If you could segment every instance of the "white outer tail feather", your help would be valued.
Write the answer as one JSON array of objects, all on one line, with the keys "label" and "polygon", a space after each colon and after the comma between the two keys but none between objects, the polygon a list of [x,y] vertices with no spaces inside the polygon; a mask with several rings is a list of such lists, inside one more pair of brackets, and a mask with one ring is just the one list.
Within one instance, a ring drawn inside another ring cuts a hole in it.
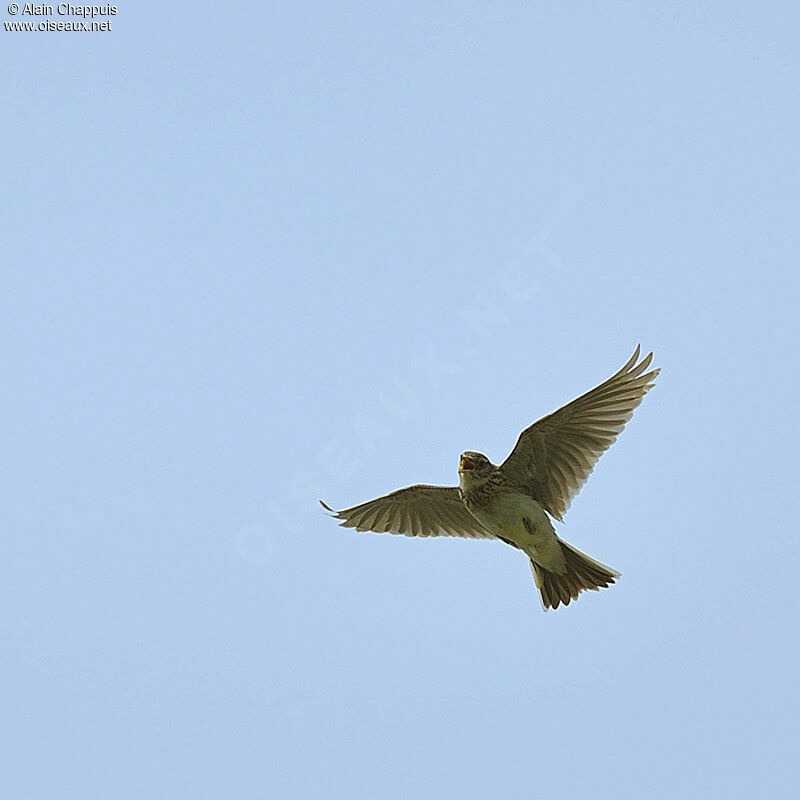
[{"label": "white outer tail feather", "polygon": [[581,592],[587,590],[595,591],[612,585],[621,573],[586,555],[562,540],[558,539],[564,553],[566,564],[566,572],[562,575],[549,571],[532,560],[531,567],[535,583],[539,591],[541,603],[545,611],[549,608],[558,608],[560,604],[569,605],[570,601],[576,599]]}]

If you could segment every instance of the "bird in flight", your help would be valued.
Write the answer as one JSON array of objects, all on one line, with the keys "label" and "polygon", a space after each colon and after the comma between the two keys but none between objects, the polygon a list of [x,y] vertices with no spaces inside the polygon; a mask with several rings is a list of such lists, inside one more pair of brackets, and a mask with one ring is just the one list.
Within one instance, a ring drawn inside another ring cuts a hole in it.
[{"label": "bird in flight", "polygon": [[550,517],[561,522],[570,502],[584,484],[599,457],[612,445],[657,377],[659,369],[648,371],[653,353],[639,361],[639,345],[628,362],[610,378],[558,410],[532,424],[520,434],[513,450],[499,467],[481,453],[466,450],[459,458],[459,486],[413,485],[337,513],[323,502],[319,502],[345,526],[361,531],[385,532],[415,536],[453,536],[498,539],[523,551],[528,557],[544,610],[568,604],[585,590],[598,590],[612,585],[620,573],[584,554],[557,536]]}]

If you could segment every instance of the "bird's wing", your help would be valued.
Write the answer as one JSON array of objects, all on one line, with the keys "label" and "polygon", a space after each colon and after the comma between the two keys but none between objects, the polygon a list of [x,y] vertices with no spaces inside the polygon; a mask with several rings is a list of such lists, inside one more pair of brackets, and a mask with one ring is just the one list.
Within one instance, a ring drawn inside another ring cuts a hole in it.
[{"label": "bird's wing", "polygon": [[338,519],[343,520],[340,525],[362,531],[387,532],[412,536],[455,536],[479,538],[493,538],[492,534],[473,517],[461,501],[457,487],[447,487],[423,485],[413,485],[348,509],[336,512],[320,500],[322,505]]},{"label": "bird's wing", "polygon": [[652,360],[652,352],[638,363],[640,349],[638,345],[631,359],[616,373],[607,380],[551,414],[537,421],[521,433],[513,450],[500,468],[514,482],[525,487],[536,500],[554,517],[561,520],[575,494],[580,490],[601,455],[616,439],[658,374],[658,369],[646,372]]}]

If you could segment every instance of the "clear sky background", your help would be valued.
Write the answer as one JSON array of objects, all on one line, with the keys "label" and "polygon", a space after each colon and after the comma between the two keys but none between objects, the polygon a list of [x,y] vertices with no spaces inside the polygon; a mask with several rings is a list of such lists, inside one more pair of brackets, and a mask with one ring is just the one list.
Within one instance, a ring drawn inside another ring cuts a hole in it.
[{"label": "clear sky background", "polygon": [[[2,33],[0,348],[2,352],[0,638],[4,796],[19,798],[791,797],[798,784],[798,292],[799,11],[794,3],[236,3],[119,3],[110,33]],[[623,572],[619,585],[543,614],[524,556],[498,542],[356,534],[324,516],[317,498],[343,508],[414,482],[455,484],[458,453],[473,448],[502,461],[523,427],[608,377],[641,341],[663,373],[616,445],[604,456],[558,530],[568,541]]]}]

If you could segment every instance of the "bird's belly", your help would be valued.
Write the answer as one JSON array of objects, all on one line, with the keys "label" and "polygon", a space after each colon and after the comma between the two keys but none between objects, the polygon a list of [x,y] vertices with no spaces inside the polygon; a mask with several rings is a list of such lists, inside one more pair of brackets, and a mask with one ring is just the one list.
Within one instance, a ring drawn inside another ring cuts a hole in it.
[{"label": "bird's belly", "polygon": [[552,523],[543,508],[529,496],[518,493],[506,493],[494,499],[491,505],[484,509],[471,511],[482,524],[500,538],[511,542],[524,551],[538,563],[560,569],[563,556]]},{"label": "bird's belly", "polygon": [[[516,493],[504,493],[498,497],[486,508],[472,510],[472,512],[484,526],[498,535],[510,540],[523,549],[545,540],[554,534],[554,529],[546,513],[538,503],[527,495]],[[524,525],[523,519],[529,520],[529,526]]]}]

